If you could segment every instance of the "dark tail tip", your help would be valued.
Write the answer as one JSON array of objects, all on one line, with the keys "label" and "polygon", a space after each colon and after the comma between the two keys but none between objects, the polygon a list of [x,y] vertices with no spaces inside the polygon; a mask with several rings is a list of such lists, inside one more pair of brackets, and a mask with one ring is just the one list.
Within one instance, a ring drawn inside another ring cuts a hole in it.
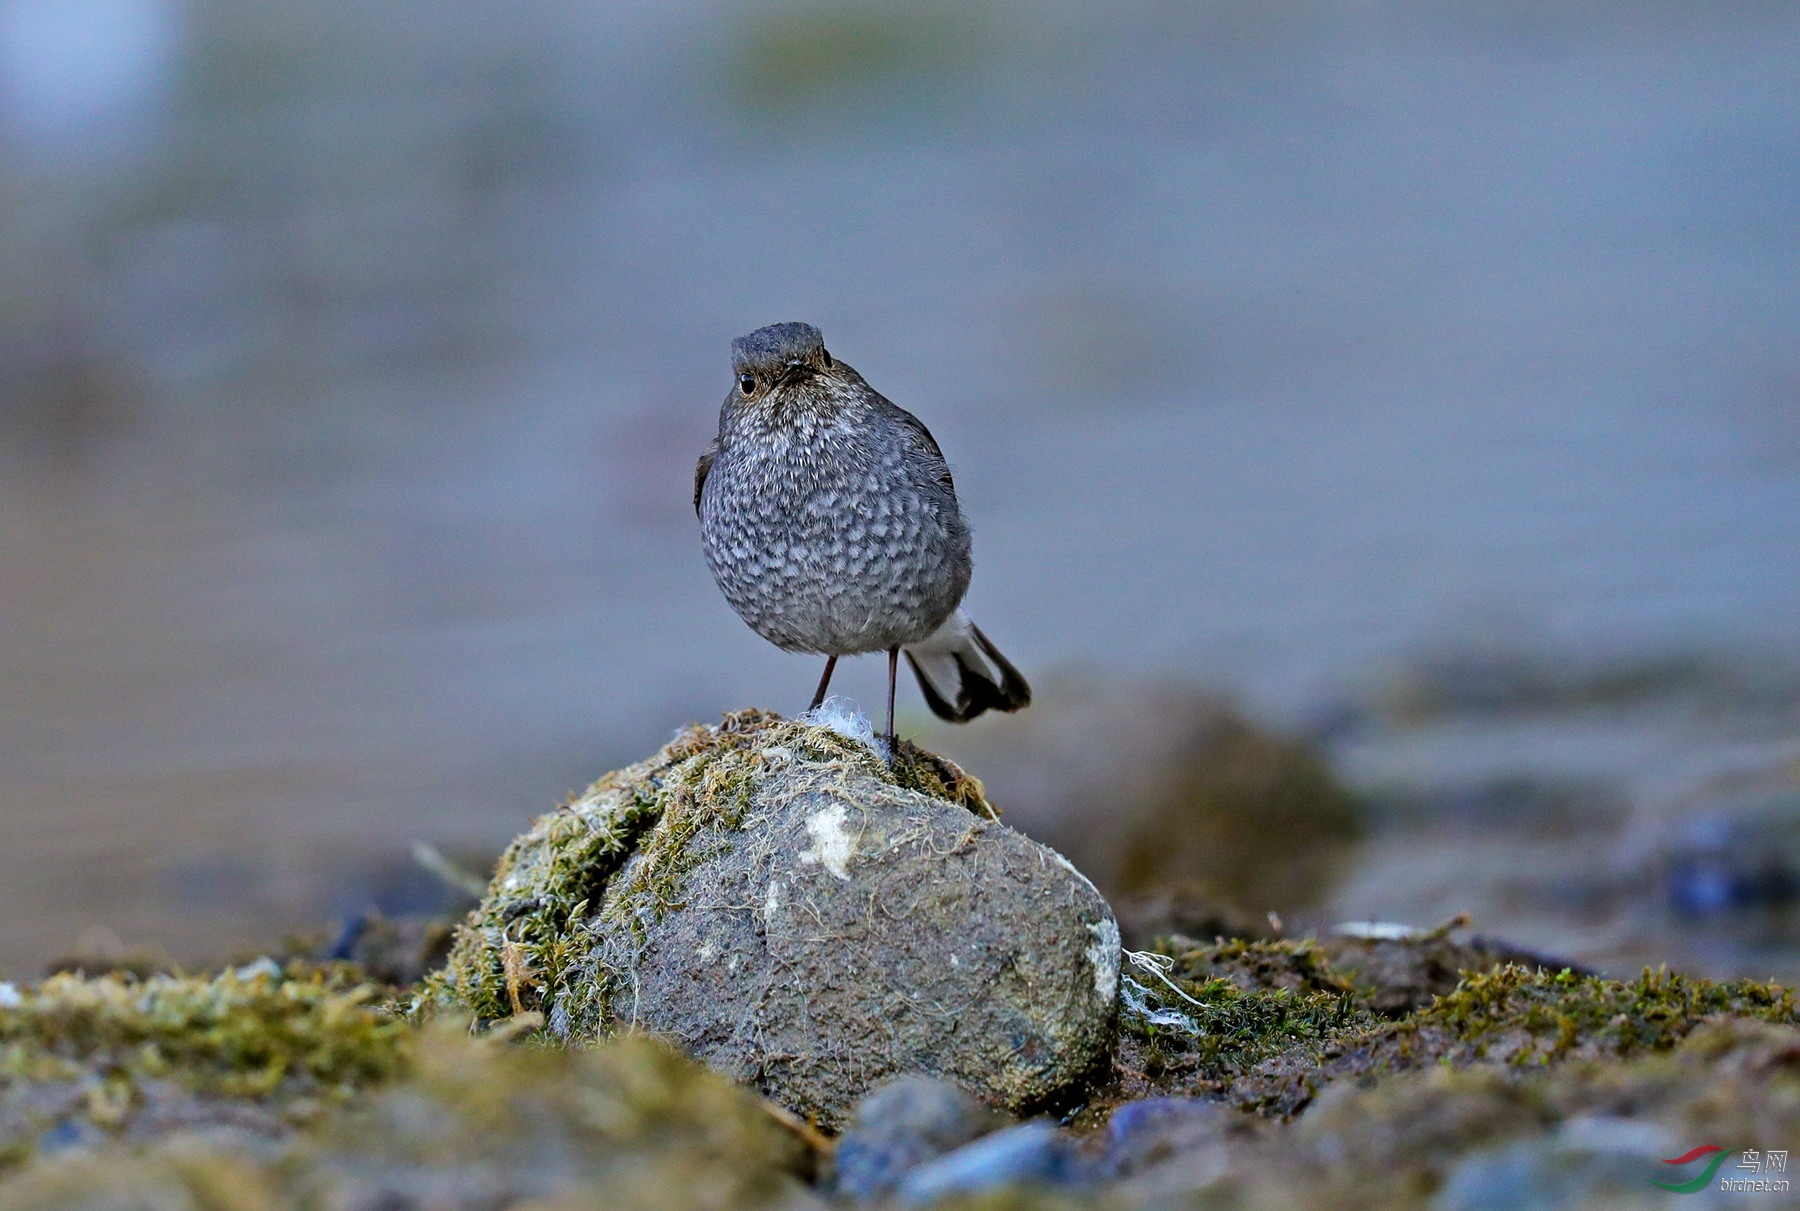
[{"label": "dark tail tip", "polygon": [[1001,676],[997,700],[990,704],[994,709],[1011,712],[1025,708],[1031,704],[1031,689],[1021,674],[1001,653],[979,628],[971,622],[971,629],[976,641],[982,652],[1000,672]]},{"label": "dark tail tip", "polygon": [[998,685],[970,654],[960,651],[951,653],[958,672],[956,700],[952,703],[933,684],[910,651],[906,654],[929,708],[939,717],[951,722],[962,723],[970,721],[990,709],[1011,712],[1022,709],[1031,703],[1030,687],[1018,671],[979,629],[970,625],[974,638],[981,655],[987,658],[1000,673]]}]

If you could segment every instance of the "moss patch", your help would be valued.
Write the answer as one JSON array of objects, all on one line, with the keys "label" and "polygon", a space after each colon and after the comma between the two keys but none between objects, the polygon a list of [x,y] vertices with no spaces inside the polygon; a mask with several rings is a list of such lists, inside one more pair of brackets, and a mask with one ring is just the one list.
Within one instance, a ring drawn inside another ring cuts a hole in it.
[{"label": "moss patch", "polygon": [[1452,931],[1467,922],[1460,917],[1434,930],[1398,939],[1334,935],[1320,943],[1335,970],[1348,979],[1373,1010],[1394,1018],[1428,1006],[1435,998],[1455,990],[1465,973],[1490,971],[1510,961],[1528,967],[1561,969],[1562,964],[1531,961],[1518,952],[1454,939]]},{"label": "moss patch", "polygon": [[1289,1055],[1297,1049],[1305,1051],[1367,1021],[1367,1014],[1349,997],[1320,993],[1298,993],[1285,990],[1242,990],[1223,977],[1187,985],[1184,990],[1193,1000],[1180,1002],[1195,1028],[1134,1022],[1127,1028],[1146,1041],[1145,1057],[1165,1075],[1179,1070],[1191,1075],[1199,1091],[1226,1089],[1232,1077],[1271,1057]]},{"label": "moss patch", "polygon": [[318,1206],[472,1205],[444,1196],[453,1190],[486,1196],[479,1205],[509,1206],[538,1199],[627,1208],[756,1207],[793,1190],[792,1176],[807,1165],[807,1150],[754,1095],[651,1038],[629,1034],[580,1050],[475,1038],[441,1023],[423,1031],[409,1076],[326,1123],[287,1184],[317,1195]]},{"label": "moss patch", "polygon": [[1473,936],[1461,941],[1456,935],[1470,924],[1466,915],[1459,915],[1430,930],[1396,937],[1335,933],[1318,943],[1335,971],[1346,977],[1374,1010],[1394,1019],[1425,1007],[1438,997],[1453,992],[1467,973],[1489,972],[1509,964],[1530,970],[1559,971],[1569,969],[1581,974],[1593,974],[1566,962],[1489,938]]},{"label": "moss patch", "polygon": [[0,1155],[24,1156],[44,1131],[125,1132],[175,1120],[194,1125],[225,1118],[244,1126],[272,1130],[399,1070],[405,1061],[405,1023],[375,1007],[376,990],[341,973],[312,972],[291,977],[260,970],[207,978],[55,975],[34,988],[15,989],[0,1013]]},{"label": "moss patch", "polygon": [[1126,1002],[1137,1006],[1122,1014],[1113,1082],[1094,1103],[1097,1112],[1125,1100],[1162,1094],[1227,1096],[1240,1076],[1275,1058],[1314,1054],[1329,1041],[1377,1020],[1310,940],[1224,940],[1198,947],[1184,939],[1166,941],[1151,953],[1159,959],[1160,974],[1136,968],[1127,971]]},{"label": "moss patch", "polygon": [[1456,989],[1400,1021],[1342,1031],[1311,1050],[1288,1051],[1235,1078],[1229,1095],[1242,1105],[1288,1116],[1306,1107],[1324,1084],[1345,1079],[1364,1080],[1432,1065],[1454,1068],[1487,1067],[1515,1073],[1535,1071],[1570,1060],[1622,1059],[1669,1049],[1707,1022],[1720,1020],[1794,1025],[1797,1020],[1792,990],[1748,981],[1719,982],[1648,970],[1638,980],[1620,981],[1566,971],[1549,972],[1508,965],[1489,972],[1467,975]]},{"label": "moss patch", "polygon": [[1406,1023],[1408,1033],[1442,1036],[1470,1058],[1497,1060],[1514,1065],[1546,1064],[1572,1057],[1627,1057],[1647,1051],[1667,1050],[1713,1015],[1790,1025],[1797,1021],[1793,990],[1751,981],[1719,982],[1649,969],[1636,981],[1617,981],[1565,971],[1551,974],[1507,966],[1493,972],[1468,977],[1452,992],[1435,1000]]},{"label": "moss patch", "polygon": [[0,1180],[0,1211],[152,1206],[176,1211],[268,1211],[330,1207],[592,1207],[684,1211],[793,1205],[809,1153],[751,1094],[647,1038],[623,1037],[581,1050],[539,1047],[471,1037],[446,1023],[414,1032],[407,1072],[351,1106],[335,1108],[277,1149],[230,1132],[152,1140],[135,1149],[77,1149],[38,1159]]},{"label": "moss patch", "polygon": [[[1216,1096],[1261,1114],[1292,1117],[1334,1081],[1362,1081],[1430,1066],[1491,1069],[1514,1074],[1577,1060],[1617,1060],[1667,1050],[1709,1021],[1792,1025],[1800,1021],[1791,989],[1747,981],[1718,982],[1654,970],[1630,982],[1498,962],[1487,948],[1451,942],[1444,929],[1406,939],[1348,945],[1353,968],[1340,970],[1326,947],[1308,940],[1221,940],[1203,947],[1182,939],[1165,939],[1153,951],[1162,965],[1161,976],[1134,967],[1126,992],[1140,1007],[1124,1014],[1112,1082],[1095,1100],[1096,1111],[1129,1098],[1161,1094]],[[1418,1004],[1420,974],[1452,960],[1469,963],[1447,990]]]},{"label": "moss patch", "polygon": [[[485,1023],[537,1011],[558,1035],[584,1038],[609,1028],[610,974],[597,958],[597,940],[606,927],[639,930],[673,906],[682,875],[705,856],[691,844],[696,837],[735,829],[749,810],[752,794],[771,764],[798,759],[829,768],[851,768],[900,787],[945,800],[986,818],[998,817],[979,781],[943,759],[901,740],[891,769],[870,749],[825,728],[789,721],[771,713],[749,710],[728,714],[719,726],[691,725],[651,759],[606,775],[581,795],[541,818],[503,853],[487,895],[459,928],[446,966],[428,980],[420,1003],[463,1007]],[[607,896],[616,875],[633,861],[630,897]]]}]

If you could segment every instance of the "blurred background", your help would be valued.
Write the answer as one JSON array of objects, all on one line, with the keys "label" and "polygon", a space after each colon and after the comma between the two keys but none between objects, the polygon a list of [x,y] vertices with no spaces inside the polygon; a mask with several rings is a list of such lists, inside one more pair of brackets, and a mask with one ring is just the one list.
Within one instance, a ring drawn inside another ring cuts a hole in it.
[{"label": "blurred background", "polygon": [[[1288,930],[1362,918],[1427,926],[1467,910],[1480,930],[1615,971],[1663,961],[1714,974],[1800,977],[1800,15],[1793,4],[1324,2],[688,3],[0,0],[0,975],[29,975],[60,955],[151,951],[197,961],[368,912],[431,911],[442,886],[410,856],[417,841],[479,865],[555,799],[725,708],[803,708],[819,667],[766,645],[731,615],[703,566],[690,505],[691,471],[729,385],[729,339],[765,323],[802,318],[944,444],[978,537],[972,612],[1039,688],[1032,711],[954,731],[933,725],[908,684],[902,725],[981,773],[1016,824],[1065,848],[1111,892],[1185,927],[1182,904],[1282,912]],[[837,690],[877,704],[882,661],[841,668]]]}]

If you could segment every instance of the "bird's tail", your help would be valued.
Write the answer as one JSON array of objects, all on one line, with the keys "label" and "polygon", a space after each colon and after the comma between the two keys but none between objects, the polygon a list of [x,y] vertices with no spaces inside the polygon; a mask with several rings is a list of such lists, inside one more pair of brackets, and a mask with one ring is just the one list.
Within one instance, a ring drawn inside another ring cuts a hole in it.
[{"label": "bird's tail", "polygon": [[1012,712],[1030,705],[1031,689],[1022,676],[960,608],[938,630],[924,640],[903,649],[933,713],[952,722],[967,722],[989,709]]}]

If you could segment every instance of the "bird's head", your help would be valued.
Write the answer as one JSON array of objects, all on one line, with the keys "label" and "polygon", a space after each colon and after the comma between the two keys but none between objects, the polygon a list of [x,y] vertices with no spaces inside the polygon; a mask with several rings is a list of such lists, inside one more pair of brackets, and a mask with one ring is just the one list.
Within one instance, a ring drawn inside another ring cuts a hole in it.
[{"label": "bird's head", "polygon": [[809,323],[791,322],[767,326],[732,341],[732,365],[736,380],[728,405],[740,410],[760,409],[783,410],[789,407],[817,409],[840,394],[850,369],[834,359],[825,349],[820,331]]}]

